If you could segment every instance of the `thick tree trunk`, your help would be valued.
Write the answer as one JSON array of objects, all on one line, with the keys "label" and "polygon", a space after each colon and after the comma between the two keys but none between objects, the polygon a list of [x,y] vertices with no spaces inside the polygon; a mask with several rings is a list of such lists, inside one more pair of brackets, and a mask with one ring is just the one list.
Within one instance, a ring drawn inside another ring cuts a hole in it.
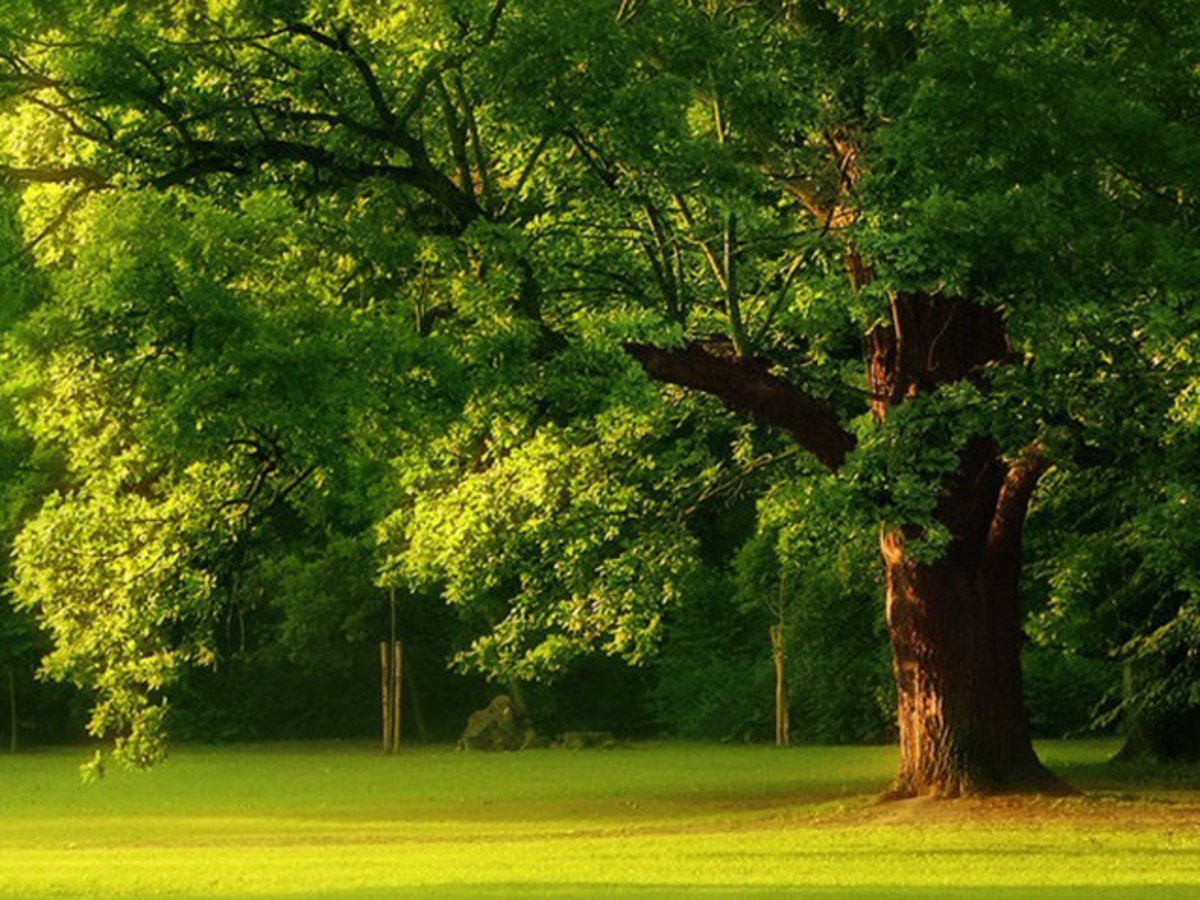
[{"label": "thick tree trunk", "polygon": [[[916,530],[884,529],[881,542],[887,586],[887,617],[895,661],[902,760],[894,791],[897,796],[935,795],[947,796],[998,791],[1063,792],[1066,786],[1041,766],[1033,750],[1022,688],[1020,654],[1023,641],[1018,600],[1023,525],[1031,496],[1045,467],[1039,448],[1031,445],[1018,460],[1005,461],[990,437],[972,438],[961,451],[959,468],[941,485],[935,514],[952,538],[944,558],[930,565],[916,562],[908,545],[921,536]],[[947,384],[967,380],[983,385],[985,370],[1008,361],[1009,347],[1000,311],[941,294],[893,294],[890,322],[874,327],[865,340],[873,412],[882,423],[893,408]],[[854,437],[842,425],[834,409],[774,374],[769,360],[741,356],[711,342],[674,350],[634,344],[626,347],[653,379],[711,393],[735,410],[785,430],[834,472],[855,447]],[[871,269],[852,253],[846,262],[853,283],[859,287],[871,282]]]},{"label": "thick tree trunk", "polygon": [[892,791],[897,796],[953,796],[1014,790],[1061,791],[1063,786],[1043,768],[1034,753],[1022,691],[1020,657],[1023,635],[1019,627],[1017,593],[988,574],[959,550],[931,565],[919,565],[906,556],[902,535],[885,531],[882,541],[886,576],[888,629],[893,649],[898,701],[897,713],[900,739],[900,769]]},{"label": "thick tree trunk", "polygon": [[[952,536],[946,555],[934,564],[918,564],[905,545],[920,534],[887,528],[880,535],[887,595],[887,621],[894,657],[900,739],[900,768],[893,790],[895,796],[955,796],[1002,791],[1062,791],[1066,787],[1040,764],[1034,751],[1023,697],[1020,655],[1025,638],[1021,628],[1018,592],[1022,531],[1030,497],[1044,466],[1039,451],[1031,447],[1020,460],[1006,465],[991,439],[975,438],[961,452],[959,469],[944,481],[935,514]],[[875,415],[883,421],[891,408],[912,396],[961,379],[978,379],[986,366],[1004,362],[1008,349],[999,312],[958,299],[929,295],[897,295],[892,302],[893,322],[875,329],[867,339]]]}]

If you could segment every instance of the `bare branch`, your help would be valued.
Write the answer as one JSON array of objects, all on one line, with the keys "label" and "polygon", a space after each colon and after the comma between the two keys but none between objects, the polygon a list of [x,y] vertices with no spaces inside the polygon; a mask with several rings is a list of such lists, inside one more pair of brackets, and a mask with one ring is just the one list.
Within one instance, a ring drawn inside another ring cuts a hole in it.
[{"label": "bare branch", "polygon": [[96,170],[83,166],[16,167],[0,164],[0,179],[15,183],[40,183],[59,184],[80,183],[95,188],[110,187],[108,180]]}]

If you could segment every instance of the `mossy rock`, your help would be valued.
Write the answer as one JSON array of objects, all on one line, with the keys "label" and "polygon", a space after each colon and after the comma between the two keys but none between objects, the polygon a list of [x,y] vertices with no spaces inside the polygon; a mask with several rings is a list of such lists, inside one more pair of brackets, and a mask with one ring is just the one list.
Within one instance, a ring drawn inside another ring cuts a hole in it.
[{"label": "mossy rock", "polygon": [[472,713],[458,742],[459,749],[486,751],[513,751],[521,749],[526,741],[526,729],[518,720],[517,712],[512,698],[506,695],[499,695],[485,708]]}]

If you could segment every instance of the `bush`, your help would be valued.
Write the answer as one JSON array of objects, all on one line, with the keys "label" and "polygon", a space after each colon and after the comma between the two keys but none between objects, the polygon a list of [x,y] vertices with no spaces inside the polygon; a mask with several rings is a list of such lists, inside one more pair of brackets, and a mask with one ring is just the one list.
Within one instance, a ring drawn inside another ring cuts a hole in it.
[{"label": "bush", "polygon": [[664,626],[664,643],[654,668],[657,679],[652,697],[658,723],[668,734],[687,738],[746,741],[767,739],[772,733],[773,675],[767,625],[746,614],[735,604],[732,579],[707,569],[690,584],[687,602],[675,610]]},{"label": "bush", "polygon": [[1053,647],[1029,646],[1023,656],[1025,696],[1033,732],[1036,737],[1053,738],[1072,736],[1091,730],[1092,723],[1104,704],[1118,698],[1121,684],[1121,671],[1119,663],[1082,657]]}]

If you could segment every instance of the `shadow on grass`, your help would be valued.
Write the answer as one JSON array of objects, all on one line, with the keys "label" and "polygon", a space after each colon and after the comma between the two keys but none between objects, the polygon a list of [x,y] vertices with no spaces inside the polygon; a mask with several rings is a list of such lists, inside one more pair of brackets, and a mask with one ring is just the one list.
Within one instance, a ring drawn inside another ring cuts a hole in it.
[{"label": "shadow on grass", "polygon": [[1055,767],[1056,773],[1086,794],[1099,791],[1123,793],[1133,795],[1157,791],[1200,791],[1200,765],[1193,763],[1163,763],[1151,764],[1140,762],[1109,761],[1104,763],[1059,765]]}]

